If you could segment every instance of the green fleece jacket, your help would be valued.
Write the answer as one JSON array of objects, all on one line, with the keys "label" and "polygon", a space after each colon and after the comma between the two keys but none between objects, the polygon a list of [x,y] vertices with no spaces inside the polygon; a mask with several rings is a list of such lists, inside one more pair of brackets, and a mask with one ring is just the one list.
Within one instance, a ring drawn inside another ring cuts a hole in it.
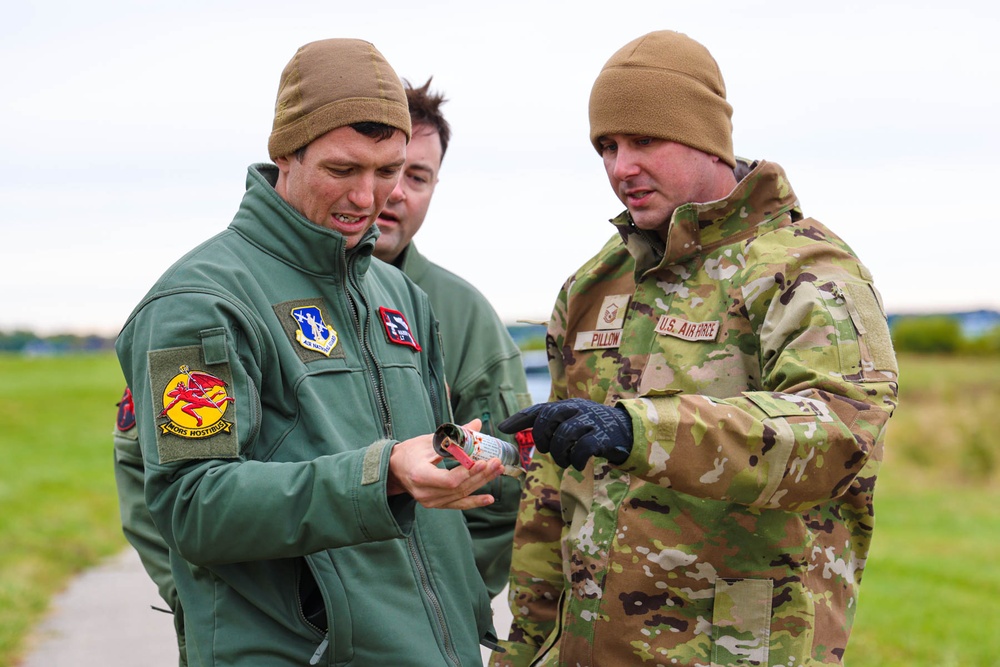
[{"label": "green fleece jacket", "polygon": [[426,296],[399,272],[371,258],[375,231],[348,251],[340,235],[308,222],[274,192],[275,167],[257,164],[249,170],[246,194],[231,227],[189,253],[165,273],[128,319],[116,348],[132,396],[145,467],[145,500],[153,521],[171,551],[171,570],[185,614],[188,663],[195,665],[286,665],[317,664],[479,665],[479,639],[492,635],[488,592],[474,564],[472,539],[461,512],[424,509],[407,496],[387,497],[388,457],[395,442],[429,432],[451,416],[445,393],[438,335]]},{"label": "green fleece jacket", "polygon": [[[394,263],[429,296],[433,311],[439,322],[444,351],[444,361],[451,405],[456,423],[464,424],[476,418],[483,420],[482,432],[510,441],[510,437],[496,430],[496,424],[531,403],[519,349],[487,299],[469,282],[425,258],[411,241]],[[491,494],[497,499],[493,505],[466,511],[467,521],[475,539],[476,561],[493,598],[507,585],[512,549],[513,532],[520,500],[521,481],[513,477],[503,476],[491,482],[483,491]]]}]

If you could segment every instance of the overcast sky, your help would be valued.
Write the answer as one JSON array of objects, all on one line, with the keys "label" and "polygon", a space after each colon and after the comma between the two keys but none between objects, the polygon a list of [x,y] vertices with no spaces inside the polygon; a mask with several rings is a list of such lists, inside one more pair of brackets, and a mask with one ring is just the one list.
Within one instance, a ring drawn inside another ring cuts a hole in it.
[{"label": "overcast sky", "polygon": [[642,1],[372,2],[177,1],[166,3],[92,1],[47,3],[30,1],[6,5],[0,27],[0,225],[0,329],[115,333],[154,281],[181,254],[228,225],[243,193],[247,165],[265,159],[279,72],[301,44],[326,37],[359,37],[373,42],[401,76],[419,84],[428,78],[451,99],[444,108],[454,132],[427,222],[417,239],[423,253],[479,286],[505,320],[546,318],[562,281],[612,234],[608,220],[622,208],[609,187],[600,159],[588,142],[587,101],[594,78],[610,55],[626,42],[653,29],[683,31],[709,47],[723,71],[732,105],[736,154],[782,164],[807,213],[841,234],[872,270],[890,313],[1000,308],[996,274],[1000,211],[997,202],[1000,102],[1000,11],[996,2],[940,2]]}]

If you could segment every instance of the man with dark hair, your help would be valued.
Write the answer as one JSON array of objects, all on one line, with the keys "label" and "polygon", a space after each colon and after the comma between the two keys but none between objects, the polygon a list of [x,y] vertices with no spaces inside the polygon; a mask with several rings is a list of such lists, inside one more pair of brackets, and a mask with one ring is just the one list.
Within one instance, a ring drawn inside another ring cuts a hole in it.
[{"label": "man with dark hair", "polygon": [[[470,283],[427,259],[417,251],[413,238],[422,226],[428,211],[451,135],[450,126],[440,110],[445,98],[439,93],[431,92],[431,79],[417,89],[404,81],[412,126],[412,134],[401,176],[377,221],[381,234],[376,242],[374,256],[399,268],[427,293],[435,315],[439,321],[452,409],[458,423],[480,418],[483,432],[504,438],[495,428],[497,423],[530,403],[525,374],[518,347],[485,297]],[[513,530],[520,498],[520,482],[515,477],[501,476],[486,489],[497,501],[490,507],[467,511],[470,528],[476,537],[476,559],[493,597],[506,585],[509,570]]]},{"label": "man with dark hair", "polygon": [[562,286],[548,328],[552,400],[521,412],[498,426],[507,433],[530,427],[538,450],[527,479],[516,533],[509,600],[514,619],[509,654],[494,653],[491,665],[841,665],[850,632],[874,524],[873,493],[888,421],[897,403],[897,367],[884,314],[869,272],[845,242],[820,222],[804,216],[783,170],[773,162],[738,160],[733,152],[731,114],[720,69],[705,47],[679,32],[657,31],[635,39],[611,56],[592,86],[589,136],[626,211],[612,221],[617,233]]},{"label": "man with dark hair", "polygon": [[168,550],[170,571],[185,618],[186,658],[191,665],[426,664],[471,665],[481,661],[478,643],[493,638],[489,594],[473,558],[473,541],[463,513],[441,510],[483,508],[495,499],[475,492],[502,473],[500,460],[481,461],[470,467],[441,468],[430,435],[440,423],[452,421],[436,327],[427,296],[400,272],[372,258],[377,232],[375,222],[403,167],[411,126],[403,85],[374,45],[360,40],[332,39],[303,45],[282,71],[268,151],[274,163],[251,166],[245,196],[229,228],[191,251],[164,274],[130,316],[117,341],[118,356],[134,402],[134,432],[143,452],[145,508]]},{"label": "man with dark hair", "polygon": [[[400,180],[379,217],[378,224],[381,233],[376,243],[375,256],[404,270],[407,255],[413,248],[411,241],[422,226],[436,186],[441,165],[451,137],[451,128],[441,111],[441,106],[447,101],[442,94],[430,91],[431,78],[420,88],[414,88],[404,78],[404,87],[410,112],[413,134],[407,148],[407,160]],[[436,311],[438,305],[431,294]],[[436,270],[438,265],[431,264]]]}]

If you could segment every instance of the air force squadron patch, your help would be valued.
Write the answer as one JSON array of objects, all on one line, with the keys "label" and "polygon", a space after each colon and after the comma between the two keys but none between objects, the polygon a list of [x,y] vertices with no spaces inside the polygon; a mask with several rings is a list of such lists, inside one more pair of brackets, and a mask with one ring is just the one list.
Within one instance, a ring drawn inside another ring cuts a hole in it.
[{"label": "air force squadron patch", "polygon": [[163,432],[186,438],[206,438],[221,432],[229,432],[233,424],[223,418],[230,404],[236,400],[227,393],[228,383],[221,379],[204,371],[192,370],[186,365],[180,365],[178,374],[169,380],[162,394],[163,409],[158,416],[167,418],[166,422],[159,425]]},{"label": "air force squadron patch", "polygon": [[401,312],[384,307],[379,307],[379,313],[382,321],[388,338],[390,342],[400,345],[409,346],[417,351],[421,351],[421,347],[415,339],[408,323],[405,317]]},{"label": "air force squadron patch", "polygon": [[150,387],[152,394],[152,417],[155,421],[157,450],[161,463],[191,459],[232,458],[239,456],[236,422],[236,398],[233,394],[231,370],[228,361],[207,364],[202,345],[150,351],[148,356]]}]

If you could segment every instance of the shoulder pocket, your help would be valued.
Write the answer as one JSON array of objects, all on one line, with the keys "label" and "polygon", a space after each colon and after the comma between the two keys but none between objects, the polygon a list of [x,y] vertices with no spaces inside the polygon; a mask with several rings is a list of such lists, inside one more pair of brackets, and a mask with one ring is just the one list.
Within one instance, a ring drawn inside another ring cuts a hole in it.
[{"label": "shoulder pocket", "polygon": [[[871,370],[898,373],[898,370],[887,321],[881,301],[875,287],[869,283],[848,283],[844,285],[845,301],[853,323],[858,333],[862,351],[862,360],[871,364]],[[865,363],[862,371],[870,370]]]}]

